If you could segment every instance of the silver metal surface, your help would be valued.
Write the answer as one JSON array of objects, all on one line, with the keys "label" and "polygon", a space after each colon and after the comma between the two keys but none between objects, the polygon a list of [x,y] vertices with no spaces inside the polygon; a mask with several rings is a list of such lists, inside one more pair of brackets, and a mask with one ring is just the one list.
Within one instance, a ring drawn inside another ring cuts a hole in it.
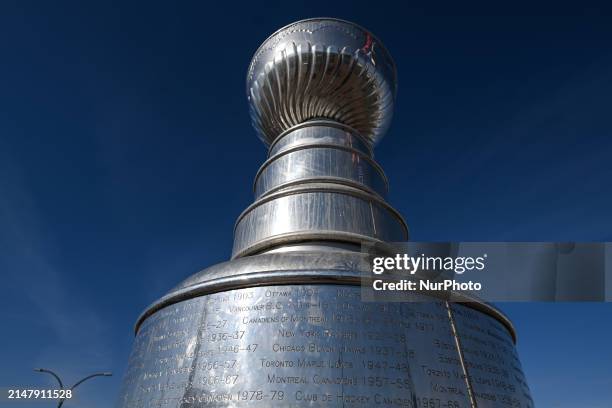
[{"label": "silver metal surface", "polygon": [[457,326],[458,336],[461,342],[461,349],[466,361],[467,373],[470,378],[478,408],[491,408],[507,406],[512,407],[534,407],[533,402],[514,344],[508,336],[506,328],[497,320],[490,316],[454,303],[452,309]]},{"label": "silver metal surface", "polygon": [[247,92],[253,124],[264,143],[269,144],[282,132],[293,126],[311,119],[327,118],[353,127],[374,145],[386,132],[391,120],[396,87],[396,69],[391,57],[379,40],[368,31],[350,22],[327,18],[319,18],[300,21],[289,25],[277,31],[264,42],[254,55],[247,76]]},{"label": "silver metal surface", "polygon": [[327,120],[309,120],[293,127],[279,135],[269,147],[269,157],[274,156],[286,150],[300,146],[323,144],[330,144],[342,147],[351,148],[371,157],[373,157],[372,149],[367,140],[360,135],[356,130],[348,126],[338,122]]},{"label": "silver metal surface", "polygon": [[361,277],[370,267],[367,256],[360,252],[361,244],[408,240],[408,229],[401,215],[384,200],[388,185],[385,174],[373,158],[372,146],[381,139],[391,119],[396,83],[395,65],[381,43],[368,31],[352,23],[334,19],[312,19],[291,24],[269,37],[255,54],[248,72],[247,88],[253,124],[269,150],[268,160],[263,164],[254,181],[255,201],[236,220],[232,260],[206,269],[190,277],[145,309],[136,324],[136,338],[118,403],[118,408],[291,407],[396,407],[413,408],[534,407],[514,348],[515,332],[509,320],[495,308],[466,295],[451,296],[462,304],[451,304],[443,300],[414,295],[417,302],[363,302],[361,295]]},{"label": "silver metal surface", "polygon": [[233,258],[254,254],[270,246],[298,241],[327,239],[331,241],[363,242],[368,241],[404,241],[408,239],[408,230],[401,216],[380,198],[353,187],[329,183],[310,183],[287,188],[262,198],[249,207],[238,219],[234,233]]},{"label": "silver metal surface", "polygon": [[[190,299],[163,309],[146,320],[141,326],[135,343],[120,399],[121,407],[272,407],[368,407],[377,406],[400,407],[472,407],[444,302],[388,303],[362,303],[359,287],[340,285],[282,285],[238,289]],[[479,407],[500,406],[533,407],[524,394],[524,377],[514,355],[511,336],[492,321],[481,331],[474,331],[466,325],[479,323],[486,318],[464,306],[454,305],[454,310],[477,348],[466,348]]]},{"label": "silver metal surface", "polygon": [[347,131],[327,126],[312,125],[308,127],[303,127],[285,135],[270,151],[270,157],[262,166],[256,175],[254,189],[256,198],[291,184],[325,181],[348,184],[385,196],[388,188],[388,183],[382,168],[372,159],[370,151],[355,135]]},{"label": "silver metal surface", "polygon": [[[321,241],[281,246],[264,254],[240,258],[214,265],[194,274],[175,287],[166,295],[149,306],[137,321],[135,333],[143,321],[157,311],[186,299],[232,289],[260,286],[288,284],[333,284],[360,285],[363,274],[370,272],[370,264],[366,253],[360,252],[360,248],[341,243],[332,243]],[[494,318],[503,324],[514,340],[516,335],[513,325],[505,315],[491,305],[469,298],[463,298],[457,294],[455,298],[469,305],[470,307]],[[287,252],[278,250],[290,248]],[[295,249],[301,247],[301,251]]]},{"label": "silver metal surface", "polygon": [[362,186],[382,196],[386,194],[387,189],[384,176],[380,168],[367,157],[354,150],[338,148],[334,146],[320,145],[312,148],[286,151],[267,162],[259,174],[255,186],[255,194],[257,198],[267,192],[271,192],[289,184],[331,180],[335,182],[349,184],[358,187]]},{"label": "silver metal surface", "polygon": [[260,137],[269,148],[269,157],[257,173],[254,184],[255,201],[239,218],[236,224],[232,258],[260,253],[282,244],[289,245],[312,240],[347,243],[401,241],[408,239],[408,228],[400,215],[383,200],[389,186],[384,171],[373,159],[372,146],[382,138],[391,120],[396,87],[396,68],[390,56],[380,41],[364,28],[343,20],[318,18],[296,22],[277,31],[262,44],[252,59],[247,76],[247,91],[253,124]]},{"label": "silver metal surface", "polygon": [[255,254],[281,244],[289,245],[294,243],[316,240],[320,241],[358,243],[365,242],[404,241],[408,239],[408,229],[401,215],[383,200],[389,185],[383,170],[374,160],[371,148],[365,139],[352,128],[343,124],[327,120],[306,121],[286,131],[275,139],[269,149],[269,157],[256,174],[254,185],[256,201],[239,216],[234,233],[233,258]]}]

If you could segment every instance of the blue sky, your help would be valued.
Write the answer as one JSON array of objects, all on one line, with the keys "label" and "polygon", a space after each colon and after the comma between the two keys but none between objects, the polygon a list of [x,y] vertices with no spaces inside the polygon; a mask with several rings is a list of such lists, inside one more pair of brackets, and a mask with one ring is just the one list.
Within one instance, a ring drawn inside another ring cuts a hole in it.
[{"label": "blue sky", "polygon": [[[249,124],[244,85],[247,64],[258,45],[274,30],[296,19],[325,15],[352,20],[369,28],[386,43],[398,66],[399,90],[393,128],[375,151],[391,182],[390,202],[406,217],[415,241],[612,241],[612,128],[610,124],[612,100],[612,13],[595,7],[574,9],[556,3],[519,9],[454,6],[385,2],[267,2],[263,5],[228,2],[133,3],[119,2],[19,2],[0,4],[0,292],[2,331],[0,354],[0,388],[52,384],[31,369],[40,365],[58,370],[69,383],[95,370],[112,370],[116,377],[95,379],[83,386],[80,399],[64,406],[107,407],[114,401],[131,346],[133,322],[144,307],[190,274],[229,257],[234,219],[252,201],[251,182],[266,153]],[[519,330],[518,348],[536,401],[540,407],[609,407],[612,399],[612,304],[507,304],[502,306]]]}]

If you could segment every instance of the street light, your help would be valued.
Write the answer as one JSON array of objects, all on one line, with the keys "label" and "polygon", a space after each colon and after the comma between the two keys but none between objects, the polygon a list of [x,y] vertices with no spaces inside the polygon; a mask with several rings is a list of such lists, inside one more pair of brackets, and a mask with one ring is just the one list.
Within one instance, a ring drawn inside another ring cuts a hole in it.
[{"label": "street light", "polygon": [[[77,386],[89,379],[100,376],[108,376],[108,377],[112,376],[112,372],[98,372],[100,373],[95,373],[85,377],[74,384],[70,387],[70,391],[74,390]],[[47,373],[51,375],[56,379],[59,384],[61,389],[64,390],[64,386],[60,378],[56,373],[51,370],[42,368],[35,368],[34,371],[43,373]],[[60,398],[58,403],[57,408],[61,408],[65,400],[65,395],[64,398]]]}]

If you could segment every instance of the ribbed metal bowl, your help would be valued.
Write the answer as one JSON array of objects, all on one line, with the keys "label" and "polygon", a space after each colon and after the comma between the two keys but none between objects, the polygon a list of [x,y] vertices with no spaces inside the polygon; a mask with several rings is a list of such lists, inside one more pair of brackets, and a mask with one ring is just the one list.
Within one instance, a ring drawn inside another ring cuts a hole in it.
[{"label": "ribbed metal bowl", "polygon": [[270,145],[279,134],[296,125],[311,119],[329,119],[353,127],[373,145],[381,139],[390,124],[396,88],[396,69],[391,57],[380,41],[365,29],[352,23],[341,20],[326,18],[320,18],[300,21],[284,27],[268,38],[256,52],[250,65],[247,77],[247,92],[253,124],[265,145]]}]

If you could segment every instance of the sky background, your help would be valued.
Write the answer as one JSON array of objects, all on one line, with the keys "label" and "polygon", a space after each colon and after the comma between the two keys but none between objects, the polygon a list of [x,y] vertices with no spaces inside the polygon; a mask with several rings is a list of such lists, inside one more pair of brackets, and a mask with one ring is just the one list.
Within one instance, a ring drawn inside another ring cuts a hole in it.
[{"label": "sky background", "polygon": [[[50,379],[31,371],[39,366],[57,369],[68,384],[96,370],[112,370],[116,376],[84,383],[78,398],[63,406],[99,408],[113,405],[131,347],[133,322],[144,308],[190,274],[230,257],[234,220],[252,200],[251,181],[267,153],[250,126],[244,89],[247,66],[258,45],[277,28],[306,17],[331,16],[356,21],[380,37],[396,60],[399,78],[398,98],[392,128],[375,152],[390,180],[389,202],[404,215],[416,241],[612,241],[612,28],[610,11],[595,7],[574,9],[556,3],[512,9],[505,5],[491,8],[380,2],[271,1],[245,4],[234,2],[1,2],[0,12],[0,388],[52,386]],[[538,408],[605,408],[612,402],[612,304],[527,304],[501,305],[518,329],[518,349]],[[6,403],[2,394],[0,406],[27,406]]]}]

